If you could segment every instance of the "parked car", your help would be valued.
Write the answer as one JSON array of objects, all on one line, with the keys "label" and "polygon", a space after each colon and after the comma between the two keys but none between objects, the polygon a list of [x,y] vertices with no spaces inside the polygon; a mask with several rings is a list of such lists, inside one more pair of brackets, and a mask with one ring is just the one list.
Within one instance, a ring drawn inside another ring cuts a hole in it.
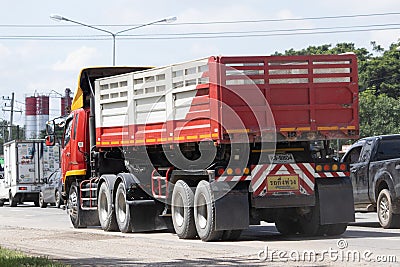
[{"label": "parked car", "polygon": [[50,204],[55,205],[58,209],[61,205],[63,200],[61,196],[62,188],[63,186],[61,178],[61,170],[59,169],[51,173],[49,177],[44,179],[44,184],[41,188],[39,194],[39,206],[42,208],[46,208],[48,204]]},{"label": "parked car", "polygon": [[350,164],[350,176],[352,181],[355,206],[356,211],[376,211],[380,224],[384,228],[400,228],[400,135],[384,135],[364,138],[359,140],[353,144],[341,160]]}]

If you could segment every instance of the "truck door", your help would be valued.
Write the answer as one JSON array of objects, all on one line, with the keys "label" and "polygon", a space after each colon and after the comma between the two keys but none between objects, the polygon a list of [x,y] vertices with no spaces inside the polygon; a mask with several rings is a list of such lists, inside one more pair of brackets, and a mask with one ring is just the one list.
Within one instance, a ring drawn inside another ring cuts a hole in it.
[{"label": "truck door", "polygon": [[63,178],[67,171],[78,170],[86,170],[85,149],[81,147],[79,143],[84,143],[85,131],[85,114],[86,114],[84,110],[78,110],[72,114],[66,121],[65,129],[63,141],[62,164]]},{"label": "truck door", "polygon": [[[350,168],[351,174],[350,174],[353,186],[354,201],[358,204],[365,203],[369,203],[368,190],[368,184],[369,162],[370,160],[373,141],[374,140],[370,139],[365,142],[363,146],[355,147],[352,150],[349,154],[350,156],[354,149],[354,157],[351,161]],[[357,160],[353,162],[356,158],[358,153],[359,155]]]},{"label": "truck door", "polygon": [[62,141],[62,148],[63,146],[62,153],[62,164],[61,162],[62,168],[62,174],[64,178],[66,173],[66,172],[70,170],[71,168],[71,145],[70,143],[72,130],[73,118],[72,116],[67,119],[65,126],[65,129]]}]

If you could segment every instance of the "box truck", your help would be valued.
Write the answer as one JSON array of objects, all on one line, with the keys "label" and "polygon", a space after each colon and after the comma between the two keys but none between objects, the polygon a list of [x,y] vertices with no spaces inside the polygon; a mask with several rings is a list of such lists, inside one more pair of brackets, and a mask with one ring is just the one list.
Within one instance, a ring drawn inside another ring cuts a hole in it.
[{"label": "box truck", "polygon": [[10,206],[14,207],[18,204],[27,201],[33,202],[37,207],[39,204],[38,199],[41,186],[43,185],[43,179],[60,167],[60,150],[58,145],[47,147],[44,140],[14,140],[4,144],[4,175],[0,179],[0,205],[3,205],[5,201],[9,202]]}]

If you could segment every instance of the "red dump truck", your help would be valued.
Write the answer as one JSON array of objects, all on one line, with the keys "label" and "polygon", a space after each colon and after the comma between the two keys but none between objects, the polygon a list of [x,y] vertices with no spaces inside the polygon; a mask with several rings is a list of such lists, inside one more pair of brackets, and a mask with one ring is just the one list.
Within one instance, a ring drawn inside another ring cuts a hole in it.
[{"label": "red dump truck", "polygon": [[[204,241],[238,239],[242,230],[261,221],[274,222],[281,234],[336,235],[345,232],[348,222],[354,221],[353,196],[347,164],[337,162],[330,140],[358,138],[358,82],[356,57],[352,54],[311,56],[219,56],[158,68],[131,67],[88,68],[81,71],[70,114],[65,123],[62,145],[62,171],[67,209],[73,226],[77,228],[100,224],[105,231],[134,232],[173,228],[179,238],[199,238]],[[54,122],[50,121],[47,126],[47,145],[55,144]]]}]

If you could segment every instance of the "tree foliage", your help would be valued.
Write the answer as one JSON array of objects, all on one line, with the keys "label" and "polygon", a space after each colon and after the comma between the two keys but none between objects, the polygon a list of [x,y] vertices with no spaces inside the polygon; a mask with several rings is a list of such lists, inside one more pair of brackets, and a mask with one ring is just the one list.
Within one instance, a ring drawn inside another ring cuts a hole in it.
[{"label": "tree foliage", "polygon": [[376,91],[371,90],[367,90],[360,93],[359,101],[360,109],[359,113],[360,125],[361,132],[360,133],[361,136],[372,136],[376,135],[387,134],[400,133],[400,125],[399,121],[400,115],[400,102],[395,98],[388,96],[385,94],[376,94]]}]

